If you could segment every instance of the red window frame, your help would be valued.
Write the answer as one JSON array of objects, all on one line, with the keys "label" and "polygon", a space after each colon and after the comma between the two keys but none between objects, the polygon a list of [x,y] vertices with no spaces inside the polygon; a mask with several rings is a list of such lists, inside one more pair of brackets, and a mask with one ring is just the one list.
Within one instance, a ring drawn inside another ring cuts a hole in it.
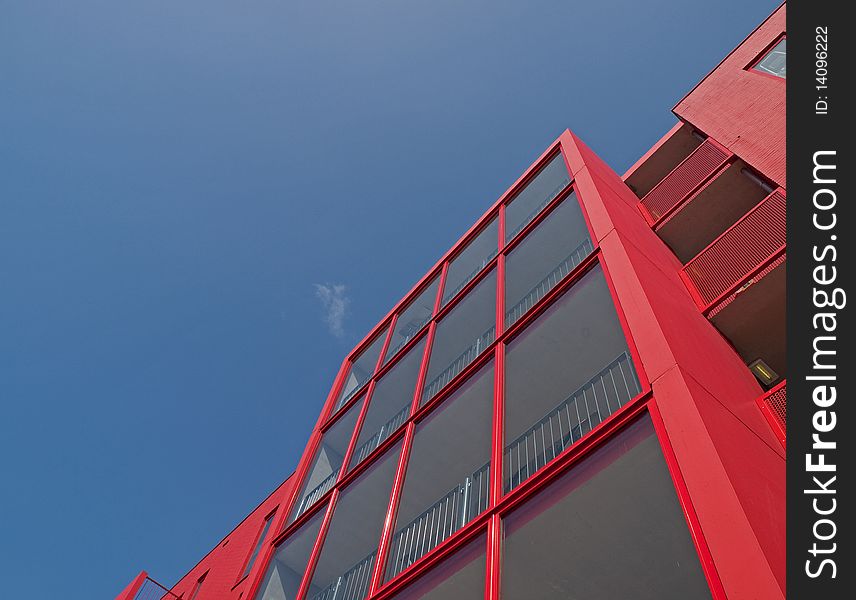
[{"label": "red window frame", "polygon": [[277,512],[279,507],[277,506],[266,515],[254,538],[253,542],[245,559],[242,564],[237,581],[233,586],[233,588],[248,577],[252,568],[262,551],[262,547],[264,540],[269,532],[274,518]]},{"label": "red window frame", "polygon": [[[262,561],[257,557],[249,592],[256,595],[275,548],[323,510],[323,521],[296,599],[304,600],[340,493],[393,446],[402,443],[368,595],[371,600],[386,600],[481,533],[486,533],[486,598],[496,600],[499,596],[503,516],[535,494],[644,412],[651,416],[675,489],[714,599],[725,597],[675,458],[667,439],[651,388],[626,319],[617,297],[608,266],[604,262],[584,203],[580,200],[563,142],[564,135],[555,141],[350,353],[341,366],[295,474],[295,484],[274,526],[281,529],[269,543]],[[502,483],[505,346],[540,316],[597,264],[601,267],[638,377],[641,392],[513,490],[505,494]],[[483,512],[394,578],[383,582],[389,547],[416,424],[432,413],[474,373],[490,361],[494,362],[494,397],[491,457],[491,483],[488,509]],[[594,250],[511,326],[505,328],[505,257],[557,207],[575,191]],[[476,285],[495,270],[497,276],[496,303],[496,334],[493,342],[431,399],[419,406],[437,323],[458,305]],[[410,413],[404,424],[349,472],[348,466],[377,381],[422,340],[426,340]],[[363,403],[336,485],[310,509],[284,528],[323,433],[359,402]],[[564,156],[570,179],[567,187],[547,204],[514,238],[505,243],[505,207],[559,152]],[[452,298],[441,307],[449,262],[496,217],[498,221],[498,253]],[[398,314],[436,277],[440,276],[432,319],[387,363],[383,364]],[[373,376],[361,392],[336,411],[335,406],[351,361],[381,334],[386,336]]]},{"label": "red window frame", "polygon": [[782,32],[755,57],[743,70],[783,82],[787,79],[771,74],[756,68],[765,57],[783,40],[787,37],[786,32]]}]

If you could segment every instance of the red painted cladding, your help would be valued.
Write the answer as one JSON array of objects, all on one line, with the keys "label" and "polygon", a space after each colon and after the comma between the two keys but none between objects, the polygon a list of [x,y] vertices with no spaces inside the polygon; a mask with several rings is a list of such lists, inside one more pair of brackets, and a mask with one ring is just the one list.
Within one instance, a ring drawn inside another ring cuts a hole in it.
[{"label": "red painted cladding", "polygon": [[748,68],[785,33],[786,6],[782,5],[685,97],[673,109],[674,113],[723,145],[780,186],[786,188],[785,159],[785,80],[755,72]]},{"label": "red painted cladding", "polygon": [[[291,490],[294,477],[292,476],[284,482],[245,518],[187,573],[170,589],[177,595],[188,598],[200,577],[206,575],[195,600],[235,600],[242,598],[248,578],[240,579],[246,564],[256,544],[266,518],[276,509],[283,506]],[[266,537],[269,541],[275,536],[270,529]]]},{"label": "red painted cladding", "polygon": [[745,279],[768,263],[777,255],[783,253],[786,240],[786,199],[782,190],[776,190],[750,211],[689,262],[682,272],[701,309],[707,308]]},{"label": "red painted cladding", "polygon": [[689,194],[703,183],[729,159],[729,153],[713,140],[707,140],[695,150],[641,200],[640,205],[648,221],[652,224],[671,212]]}]

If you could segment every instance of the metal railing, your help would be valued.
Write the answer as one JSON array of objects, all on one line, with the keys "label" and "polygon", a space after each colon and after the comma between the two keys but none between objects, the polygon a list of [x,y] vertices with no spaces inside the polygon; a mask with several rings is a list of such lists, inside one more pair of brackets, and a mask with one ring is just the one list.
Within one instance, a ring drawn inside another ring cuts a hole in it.
[{"label": "metal railing", "polygon": [[560,280],[566,276],[590,254],[594,249],[591,239],[587,238],[564,259],[547,275],[540,281],[519,301],[505,312],[505,322],[508,327],[514,323],[543,297],[548,292],[556,286]]},{"label": "metal railing", "polygon": [[410,406],[408,405],[403,408],[383,425],[380,429],[358,448],[354,452],[353,465],[359,464],[375,449],[404,423],[408,416],[410,411]]},{"label": "metal railing", "polygon": [[640,200],[639,206],[647,221],[652,225],[672,211],[691,193],[731,158],[731,153],[712,140],[708,138],[691,153]]},{"label": "metal railing", "polygon": [[367,595],[377,552],[373,552],[339,577],[325,589],[313,596],[311,600],[362,600]]},{"label": "metal railing", "polygon": [[422,557],[487,508],[489,499],[490,465],[487,463],[446,494],[393,536],[387,578],[391,579]]},{"label": "metal railing", "polygon": [[494,341],[495,333],[495,327],[490,327],[487,331],[476,339],[472,344],[457,357],[439,374],[430,382],[424,385],[422,399],[424,401],[430,399],[446,385],[459,373],[468,365],[488,346]]},{"label": "metal railing", "polygon": [[[568,177],[550,193],[546,196],[538,206],[536,206],[512,232],[506,234],[505,238],[507,242],[512,240],[530,223],[535,219],[537,215],[557,197],[568,185],[572,180]],[[519,193],[509,204],[509,206],[519,197]]]},{"label": "metal railing", "polygon": [[785,379],[757,399],[757,403],[762,413],[776,436],[783,445],[786,445],[787,394],[786,381]]},{"label": "metal railing", "polygon": [[[596,375],[570,395],[523,434],[507,445],[504,451],[504,490],[510,491],[567,448],[576,442],[603,420],[639,393],[641,389],[631,358],[627,352],[623,352]],[[394,535],[391,542],[386,579],[393,578],[427,554],[487,508],[489,503],[490,467],[489,461],[426,509]],[[310,600],[362,600],[366,595],[376,556],[374,551],[339,577],[325,589],[313,596]]]},{"label": "metal railing", "polygon": [[133,597],[133,600],[180,600],[178,596],[156,581],[148,577],[146,577],[141,586]]},{"label": "metal railing", "polygon": [[783,189],[777,189],[750,210],[684,266],[681,275],[700,308],[707,309],[721,299],[748,277],[752,276],[761,267],[783,252],[786,242],[786,197]]},{"label": "metal railing", "polygon": [[298,518],[302,514],[316,502],[328,491],[333,487],[337,479],[339,469],[335,470],[319,484],[305,495],[301,501],[295,514],[294,519]]},{"label": "metal railing", "polygon": [[498,253],[498,250],[494,249],[483,259],[481,265],[477,267],[468,275],[462,281],[451,293],[444,293],[442,304],[444,305],[453,298],[485,268]]},{"label": "metal railing", "polygon": [[623,352],[595,376],[578,389],[521,435],[505,447],[504,454],[504,488],[507,493],[521,483],[567,448],[579,440],[595,426],[641,391],[629,353]]},{"label": "metal railing", "polygon": [[388,363],[408,342],[414,338],[419,331],[432,319],[429,316],[415,323],[410,324],[407,328],[407,333],[403,334],[403,339],[394,346],[388,350],[384,359],[384,364]]}]

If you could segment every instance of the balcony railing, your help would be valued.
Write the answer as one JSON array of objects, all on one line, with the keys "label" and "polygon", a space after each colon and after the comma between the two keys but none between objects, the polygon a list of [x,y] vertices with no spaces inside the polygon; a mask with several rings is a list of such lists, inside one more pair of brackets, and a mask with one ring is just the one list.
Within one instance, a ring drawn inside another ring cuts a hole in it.
[{"label": "balcony railing", "polygon": [[354,451],[355,458],[351,463],[355,465],[360,463],[375,449],[404,423],[408,416],[410,411],[410,404],[403,408],[383,425],[379,430]]},{"label": "balcony railing", "polygon": [[366,597],[372,574],[376,553],[374,552],[368,556],[347,571],[326,588],[312,597],[312,600],[361,600]]},{"label": "balcony railing", "polygon": [[783,446],[786,444],[786,406],[787,402],[786,381],[783,381],[757,399],[757,403],[773,431]]},{"label": "balcony railing", "polygon": [[714,141],[707,139],[690,154],[652,189],[645,195],[639,203],[639,208],[651,226],[670,213],[689,195],[730,159],[732,155],[725,149]]},{"label": "balcony railing", "polygon": [[624,352],[516,439],[506,446],[504,453],[504,488],[507,493],[521,483],[567,448],[579,440],[594,427],[639,393],[641,389],[630,356]]},{"label": "balcony railing", "polygon": [[[575,250],[565,258],[547,275],[541,280],[519,301],[505,312],[506,325],[511,325],[535,304],[588,255],[594,250],[591,239],[586,238]],[[422,397],[423,401],[430,399],[444,387],[480,354],[495,338],[495,327],[490,327],[459,355],[442,371],[433,379],[424,386]]]},{"label": "balcony railing", "polygon": [[489,463],[483,466],[427,509],[396,534],[392,541],[388,578],[392,578],[418,560],[487,508],[489,496],[490,472]]},{"label": "balcony railing", "polygon": [[701,310],[707,310],[739,287],[785,251],[786,241],[786,198],[783,190],[777,189],[753,208],[689,262],[681,271],[681,275]]},{"label": "balcony railing", "polygon": [[303,497],[294,516],[295,520],[309,508],[315,504],[323,495],[333,487],[337,479],[338,473],[338,469],[337,469]]},{"label": "balcony railing", "polygon": [[449,292],[444,293],[442,303],[445,304],[463,290],[466,285],[472,281],[491,261],[498,254],[498,250],[492,250],[487,256],[483,258],[481,265],[477,267],[469,274],[462,281],[456,288],[449,293]]},{"label": "balcony railing", "polygon": [[[639,393],[641,389],[629,354],[624,352],[516,439],[506,446],[504,453],[504,488],[507,493],[567,448],[579,440],[594,427]],[[490,463],[488,462],[426,509],[394,535],[391,543],[387,579],[395,577],[436,547],[488,507],[490,483]],[[311,600],[362,600],[366,594],[377,552],[374,552],[347,571],[328,587],[311,598]]]},{"label": "balcony railing", "polygon": [[564,259],[546,276],[540,281],[519,301],[513,306],[505,311],[505,322],[508,327],[514,323],[554,287],[590,254],[595,249],[590,239],[586,238],[575,250]]},{"label": "balcony railing", "polygon": [[545,208],[567,187],[571,180],[570,177],[567,177],[559,184],[535,207],[513,231],[506,233],[505,237],[507,241],[513,240],[528,224],[534,220],[541,211]]}]

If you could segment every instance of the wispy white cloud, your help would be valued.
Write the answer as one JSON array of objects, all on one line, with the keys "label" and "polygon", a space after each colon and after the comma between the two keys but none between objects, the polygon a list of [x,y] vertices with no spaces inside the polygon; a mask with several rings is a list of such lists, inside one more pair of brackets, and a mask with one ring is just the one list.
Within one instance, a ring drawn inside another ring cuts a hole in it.
[{"label": "wispy white cloud", "polygon": [[330,333],[337,338],[342,338],[344,335],[344,322],[350,301],[347,295],[347,287],[343,284],[318,284],[314,284],[316,298],[320,301],[324,312],[323,319],[327,326]]}]

